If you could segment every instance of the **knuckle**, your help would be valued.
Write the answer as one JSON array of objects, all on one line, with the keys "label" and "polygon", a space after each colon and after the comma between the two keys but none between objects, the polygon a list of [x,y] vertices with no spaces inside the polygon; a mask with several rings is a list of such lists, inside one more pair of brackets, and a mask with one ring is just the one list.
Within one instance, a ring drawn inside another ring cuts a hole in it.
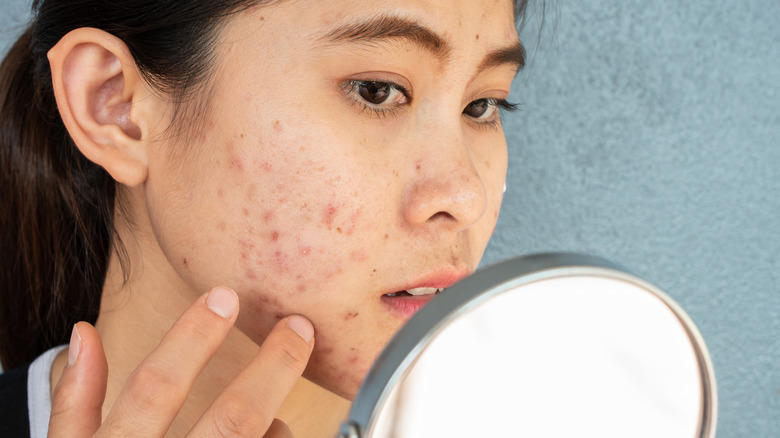
[{"label": "knuckle", "polygon": [[209,340],[215,337],[215,333],[213,326],[210,322],[204,322],[203,318],[188,317],[180,319],[176,324],[179,326],[179,332],[186,333],[188,337],[200,340]]},{"label": "knuckle", "polygon": [[273,343],[270,349],[269,354],[274,361],[292,371],[297,373],[302,372],[308,362],[310,354],[309,347],[305,345],[301,346],[302,342],[298,343],[294,342],[280,342]]},{"label": "knuckle", "polygon": [[213,418],[214,428],[218,436],[229,437],[256,436],[263,431],[264,421],[262,413],[268,411],[257,400],[253,400],[250,396],[243,394],[239,391],[234,391],[228,394],[223,393],[220,401],[215,406],[215,410]]},{"label": "knuckle", "polygon": [[126,387],[130,400],[142,410],[169,408],[176,407],[180,397],[175,375],[169,371],[162,367],[149,364],[141,364],[131,375],[126,383]]}]

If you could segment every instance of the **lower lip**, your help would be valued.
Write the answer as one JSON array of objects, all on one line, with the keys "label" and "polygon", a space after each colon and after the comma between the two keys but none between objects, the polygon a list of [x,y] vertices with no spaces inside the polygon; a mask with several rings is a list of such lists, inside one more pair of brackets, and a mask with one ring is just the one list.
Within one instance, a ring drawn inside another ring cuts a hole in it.
[{"label": "lower lip", "polygon": [[382,302],[390,308],[393,313],[405,320],[407,320],[437,295],[433,294],[428,294],[430,295],[408,296],[392,296],[394,297],[383,295],[381,298]]}]

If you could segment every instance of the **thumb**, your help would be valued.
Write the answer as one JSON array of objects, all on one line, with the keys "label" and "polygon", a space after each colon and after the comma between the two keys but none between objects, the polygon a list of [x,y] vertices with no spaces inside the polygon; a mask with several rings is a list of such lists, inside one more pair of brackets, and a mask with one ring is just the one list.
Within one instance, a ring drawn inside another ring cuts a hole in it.
[{"label": "thumb", "polygon": [[54,391],[48,436],[56,438],[84,437],[94,435],[100,427],[102,420],[102,408],[105,398],[108,367],[100,337],[94,327],[84,321],[74,325],[68,352],[68,363]]}]

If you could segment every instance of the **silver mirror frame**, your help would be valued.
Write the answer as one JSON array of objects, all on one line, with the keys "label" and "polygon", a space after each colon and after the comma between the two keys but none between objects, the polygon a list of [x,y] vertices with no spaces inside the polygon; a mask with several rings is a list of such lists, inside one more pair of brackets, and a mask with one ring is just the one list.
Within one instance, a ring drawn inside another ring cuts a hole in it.
[{"label": "silver mirror frame", "polygon": [[661,290],[617,265],[599,257],[572,253],[548,253],[518,257],[481,269],[445,291],[432,301],[436,305],[427,305],[409,320],[390,341],[369,371],[355,399],[347,420],[343,423],[337,438],[370,438],[365,434],[376,419],[390,394],[432,339],[453,320],[483,304],[490,299],[511,289],[545,279],[585,275],[621,280],[641,287],[659,298],[675,315],[687,333],[699,366],[702,407],[697,438],[714,438],[717,420],[717,392],[714,370],[710,356],[702,337],[692,320],[679,305]]}]

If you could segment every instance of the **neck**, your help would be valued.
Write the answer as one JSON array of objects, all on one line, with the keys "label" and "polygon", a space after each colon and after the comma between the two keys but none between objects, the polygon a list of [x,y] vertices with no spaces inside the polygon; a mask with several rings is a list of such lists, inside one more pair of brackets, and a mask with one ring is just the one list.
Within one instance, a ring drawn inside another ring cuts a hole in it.
[{"label": "neck", "polygon": [[[102,297],[101,308],[96,327],[102,338],[109,367],[107,391],[103,410],[104,418],[111,409],[125,382],[132,372],[156,346],[181,313],[195,300],[201,291],[195,292],[182,282],[172,282],[171,279],[178,279],[166,259],[157,246],[158,251],[149,251],[150,246],[132,237],[120,227],[117,233],[128,237],[124,239],[131,268],[130,277],[126,282],[117,256],[112,257]],[[190,395],[173,423],[167,436],[184,436],[216,397],[249,363],[258,349],[258,345],[234,327],[221,347],[195,382]],[[301,377],[276,416],[287,424],[297,438],[333,437],[347,414],[350,405],[348,401]],[[59,379],[67,359],[67,351],[63,351],[55,362],[52,373],[52,389]]]}]

